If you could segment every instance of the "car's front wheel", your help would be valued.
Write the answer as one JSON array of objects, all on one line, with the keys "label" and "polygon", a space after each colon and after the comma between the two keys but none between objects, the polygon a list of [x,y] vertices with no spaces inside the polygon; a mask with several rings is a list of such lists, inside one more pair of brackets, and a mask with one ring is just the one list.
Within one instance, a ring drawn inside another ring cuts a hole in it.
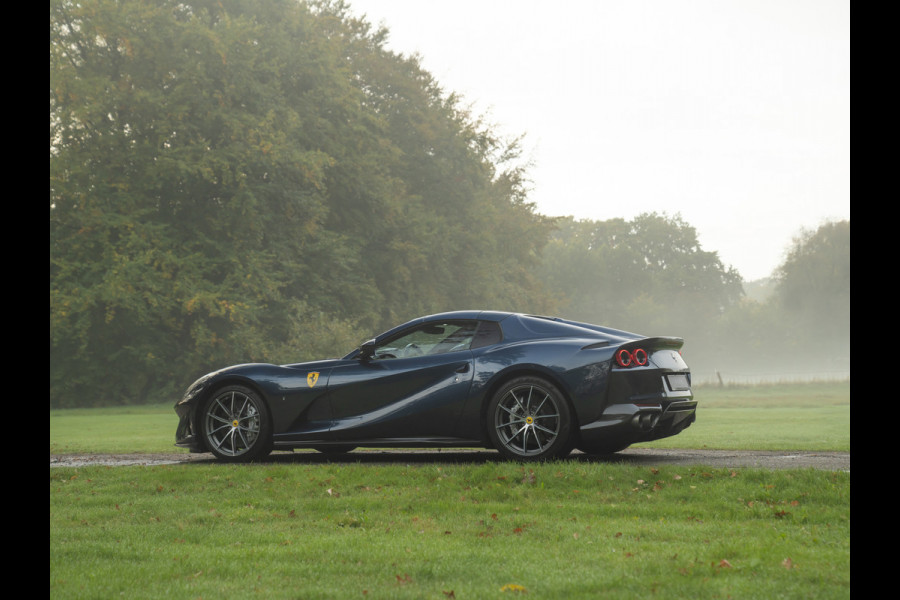
[{"label": "car's front wheel", "polygon": [[498,390],[489,403],[487,414],[488,434],[495,448],[506,458],[525,461],[550,459],[563,456],[571,449],[570,438],[572,434],[572,416],[567,402],[557,387],[542,378],[527,376],[513,379]]},{"label": "car's front wheel", "polygon": [[246,462],[266,456],[272,449],[271,426],[267,407],[259,395],[247,387],[235,385],[223,388],[210,397],[203,407],[201,425],[205,442],[210,451],[219,459],[232,462]]}]

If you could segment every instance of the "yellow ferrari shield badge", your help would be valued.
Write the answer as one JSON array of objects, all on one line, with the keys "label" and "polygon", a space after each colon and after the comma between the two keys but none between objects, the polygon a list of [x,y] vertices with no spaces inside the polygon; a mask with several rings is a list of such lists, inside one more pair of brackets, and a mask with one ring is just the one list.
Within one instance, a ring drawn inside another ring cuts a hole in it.
[{"label": "yellow ferrari shield badge", "polygon": [[318,380],[319,376],[319,372],[310,372],[307,376],[307,382],[309,387],[314,387]]}]

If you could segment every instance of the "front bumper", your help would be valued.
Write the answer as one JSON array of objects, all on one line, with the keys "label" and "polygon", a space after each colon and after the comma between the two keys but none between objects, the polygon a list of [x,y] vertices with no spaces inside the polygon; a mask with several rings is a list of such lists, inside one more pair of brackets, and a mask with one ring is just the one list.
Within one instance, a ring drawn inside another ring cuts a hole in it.
[{"label": "front bumper", "polygon": [[187,402],[184,399],[175,405],[175,411],[179,418],[179,422],[176,430],[175,439],[175,446],[188,449],[193,453],[201,453],[206,451],[199,437],[196,433],[193,420],[193,404]]}]

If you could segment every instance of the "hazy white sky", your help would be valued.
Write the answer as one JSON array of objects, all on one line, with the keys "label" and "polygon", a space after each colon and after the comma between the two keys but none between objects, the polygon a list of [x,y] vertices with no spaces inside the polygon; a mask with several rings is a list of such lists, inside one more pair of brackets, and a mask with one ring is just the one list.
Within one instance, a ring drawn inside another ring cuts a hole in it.
[{"label": "hazy white sky", "polygon": [[389,47],[396,52],[421,54],[423,65],[447,91],[457,92],[504,135],[523,135],[527,156],[532,159],[533,200],[542,214],[602,220],[653,211],[680,215],[698,231],[702,248],[715,251],[749,281],[770,275],[800,227],[814,229],[826,220],[850,218],[850,67],[849,0],[414,0],[348,0],[353,13],[390,30]]}]

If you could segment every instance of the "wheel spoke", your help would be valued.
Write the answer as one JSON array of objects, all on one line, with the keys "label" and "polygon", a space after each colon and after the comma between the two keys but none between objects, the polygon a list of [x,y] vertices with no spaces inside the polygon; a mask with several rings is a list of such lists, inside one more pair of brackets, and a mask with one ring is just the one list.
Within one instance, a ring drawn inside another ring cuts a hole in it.
[{"label": "wheel spoke", "polygon": [[526,409],[522,404],[518,397],[516,395],[514,391],[510,391],[509,393],[521,411],[525,413]]},{"label": "wheel spoke", "polygon": [[534,415],[533,419],[539,419],[554,418],[559,417],[559,414],[546,414],[544,415]]},{"label": "wheel spoke", "polygon": [[222,403],[222,401],[221,397],[215,400],[215,402],[221,409],[224,413],[228,413],[230,412],[228,408]]},{"label": "wheel spoke", "polygon": [[519,417],[519,414],[512,409],[508,408],[504,405],[500,405],[499,408],[511,415],[512,417],[517,418]]},{"label": "wheel spoke", "polygon": [[220,416],[217,414],[210,414],[209,417],[214,420],[219,422],[230,426],[231,420]]},{"label": "wheel spoke", "polygon": [[221,438],[217,440],[213,440],[216,445],[217,448],[221,448],[225,443],[228,439],[228,438],[231,434],[230,430],[224,434]]},{"label": "wheel spoke", "polygon": [[230,440],[231,444],[231,452],[233,456],[237,453],[236,438],[235,431],[233,428],[227,435]]},{"label": "wheel spoke", "polygon": [[544,398],[541,402],[539,406],[532,412],[535,414],[539,413],[549,397],[551,397],[547,393]]},{"label": "wheel spoke", "polygon": [[232,414],[235,414],[236,418],[246,418],[241,416],[245,414],[245,408],[246,410],[249,400],[250,399],[245,396],[244,402],[239,410]]},{"label": "wheel spoke", "polygon": [[513,417],[501,425],[501,427],[512,426],[522,424],[526,422],[526,420],[519,416],[513,416]]},{"label": "wheel spoke", "polygon": [[550,436],[552,437],[556,435],[558,433],[555,431],[553,431],[542,426],[535,424],[534,423],[534,428],[538,430],[542,431],[546,433]]},{"label": "wheel spoke", "polygon": [[540,437],[534,427],[531,428],[536,443],[538,447],[538,452],[543,452],[544,448],[542,444],[541,443]]},{"label": "wheel spoke", "polygon": [[232,426],[229,424],[225,424],[210,431],[210,435],[216,434],[218,432],[224,429],[228,429]]},{"label": "wheel spoke", "polygon": [[527,431],[527,426],[524,425],[520,428],[508,438],[510,442],[514,440],[519,434],[524,432]]},{"label": "wheel spoke", "polygon": [[239,428],[235,428],[234,433],[233,432],[234,437],[238,437],[239,436],[244,446],[248,448],[249,444],[241,428],[237,427]]}]

